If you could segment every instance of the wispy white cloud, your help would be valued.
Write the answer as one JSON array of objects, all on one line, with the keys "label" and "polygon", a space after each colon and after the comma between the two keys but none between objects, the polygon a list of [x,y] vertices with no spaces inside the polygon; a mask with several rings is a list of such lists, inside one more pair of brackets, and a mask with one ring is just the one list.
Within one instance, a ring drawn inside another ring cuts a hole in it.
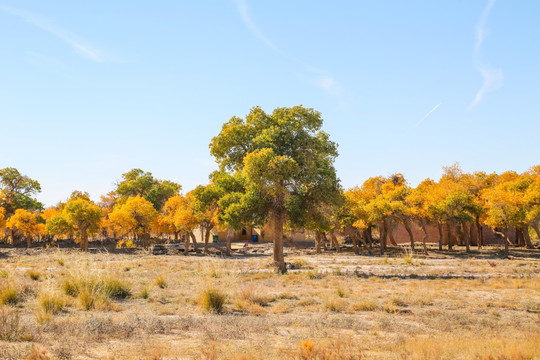
[{"label": "wispy white cloud", "polygon": [[441,103],[440,103],[435,106],[421,118],[415,126],[416,127],[417,127],[427,118],[441,105],[443,104]]},{"label": "wispy white cloud", "polygon": [[474,64],[476,68],[481,74],[484,81],[482,86],[477,92],[473,101],[469,106],[470,109],[477,105],[484,98],[486,93],[494,91],[502,88],[504,76],[501,68],[494,68],[487,65],[481,61],[480,55],[481,49],[488,32],[487,26],[486,26],[488,17],[495,2],[495,0],[489,0],[478,21],[476,27],[476,40],[474,48],[473,57]]},{"label": "wispy white cloud", "polygon": [[328,71],[314,67],[303,61],[285,52],[264,35],[254,21],[249,13],[249,9],[245,0],[235,0],[235,4],[238,12],[244,24],[252,34],[272,50],[276,53],[304,67],[306,72],[313,74],[310,78],[310,83],[330,94],[337,95],[341,93],[341,88],[336,80]]},{"label": "wispy white cloud", "polygon": [[19,9],[0,4],[0,11],[16,16],[30,24],[50,34],[63,41],[73,48],[78,54],[90,60],[97,62],[105,62],[113,60],[109,56],[105,54],[100,50],[86,43],[73,33],[54,24],[48,20],[38,15]]}]

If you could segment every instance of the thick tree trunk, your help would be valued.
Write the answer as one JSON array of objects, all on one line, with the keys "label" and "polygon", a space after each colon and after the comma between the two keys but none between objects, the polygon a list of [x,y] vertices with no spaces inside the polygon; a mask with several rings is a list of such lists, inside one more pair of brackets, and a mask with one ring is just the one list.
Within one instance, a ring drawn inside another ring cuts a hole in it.
[{"label": "thick tree trunk", "polygon": [[183,232],[183,236],[185,245],[184,251],[184,255],[187,255],[189,253],[190,245],[190,237],[188,233],[187,232]]},{"label": "thick tree trunk", "polygon": [[422,243],[424,252],[427,256],[428,252],[426,243],[428,238],[429,238],[429,235],[426,229],[425,223],[423,222],[420,223],[422,231],[423,229],[424,235],[422,239]]},{"label": "thick tree trunk", "polygon": [[438,245],[439,251],[442,251],[443,236],[443,232],[442,225],[441,223],[437,223],[439,235],[439,240]]},{"label": "thick tree trunk", "polygon": [[410,239],[411,248],[414,252],[414,243],[415,243],[411,228],[410,227],[408,220],[404,220],[403,223],[406,230],[408,234]]},{"label": "thick tree trunk", "polygon": [[231,247],[232,239],[234,235],[234,230],[232,227],[228,227],[226,237],[226,256],[231,256]]},{"label": "thick tree trunk", "polygon": [[[372,255],[372,251],[371,247],[369,247],[365,238],[367,232],[364,232],[364,235],[362,236],[359,231],[355,231],[354,235],[357,240],[356,239],[356,243],[358,243],[358,239],[361,241],[364,246],[364,247],[368,252],[371,256]],[[359,252],[356,253],[359,254]]]},{"label": "thick tree trunk", "polygon": [[88,235],[86,229],[81,229],[80,234],[80,246],[82,251],[88,251]]},{"label": "thick tree trunk", "polygon": [[207,228],[205,232],[204,239],[204,244],[205,242],[204,248],[204,252],[207,253],[208,253],[208,246],[209,240],[211,229],[212,228]]},{"label": "thick tree trunk", "polygon": [[26,238],[27,242],[27,248],[31,248],[32,242],[32,238],[31,236],[27,236]]},{"label": "thick tree trunk", "polygon": [[[386,238],[387,236],[386,231],[386,227],[383,225],[382,227],[382,231],[380,235],[380,251],[381,255],[385,253],[384,252],[386,249]],[[385,224],[387,223],[383,222],[383,224]]]},{"label": "thick tree trunk", "polygon": [[284,260],[283,245],[283,229],[285,221],[285,215],[283,209],[277,209],[272,212],[270,217],[271,221],[271,225],[273,236],[273,260],[276,271],[283,274],[287,272],[286,265]]},{"label": "thick tree trunk", "polygon": [[335,234],[335,230],[333,229],[331,230],[330,230],[328,234],[329,234],[331,241],[332,247],[335,247],[337,253],[341,252],[340,251],[340,246],[337,238]]},{"label": "thick tree trunk", "polygon": [[476,216],[475,223],[476,221],[477,235],[478,236],[477,243],[479,251],[482,248],[483,244],[483,231],[482,227],[480,223],[479,216]]},{"label": "thick tree trunk", "polygon": [[144,233],[142,236],[142,241],[143,247],[144,249],[148,249],[149,243],[150,234],[148,233]]},{"label": "thick tree trunk", "polygon": [[508,229],[504,229],[503,232],[504,249],[504,253],[503,255],[504,257],[508,257],[509,253],[509,249],[508,242],[509,244],[508,231],[509,231]]},{"label": "thick tree trunk", "polygon": [[534,247],[531,241],[530,236],[528,229],[528,225],[524,225],[522,229],[525,245],[528,249],[533,249]]},{"label": "thick tree trunk", "polygon": [[317,231],[315,231],[315,243],[316,253],[318,254],[322,253],[321,248],[321,241],[322,239],[321,232]]},{"label": "thick tree trunk", "polygon": [[535,231],[537,235],[538,240],[540,240],[540,230],[537,224],[531,224],[531,226]]},{"label": "thick tree trunk", "polygon": [[323,232],[321,232],[321,234],[320,238],[322,243],[323,249],[325,252],[328,251],[327,242],[326,234]]},{"label": "thick tree trunk", "polygon": [[194,249],[196,253],[199,251],[198,246],[198,244],[195,236],[193,232],[190,232],[189,235],[190,236],[193,243]]}]

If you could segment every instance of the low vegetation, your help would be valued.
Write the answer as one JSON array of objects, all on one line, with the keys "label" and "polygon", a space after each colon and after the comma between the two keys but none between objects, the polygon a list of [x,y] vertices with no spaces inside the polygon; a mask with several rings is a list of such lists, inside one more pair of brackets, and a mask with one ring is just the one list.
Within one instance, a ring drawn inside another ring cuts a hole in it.
[{"label": "low vegetation", "polygon": [[[0,357],[24,359],[37,354],[50,359],[109,359],[172,358],[201,359],[387,359],[534,359],[540,356],[538,315],[540,311],[540,281],[537,258],[532,251],[506,261],[492,256],[493,250],[488,248],[466,259],[447,256],[443,252],[429,257],[414,252],[414,267],[405,262],[403,252],[386,253],[387,261],[382,257],[358,256],[351,253],[315,255],[309,252],[294,251],[289,256],[303,267],[281,275],[269,270],[269,257],[223,258],[200,256],[153,256],[141,251],[135,254],[79,253],[68,250],[35,249],[28,255],[25,251],[11,250],[3,261],[4,270],[9,274],[0,283]],[[31,280],[24,265],[31,261],[36,268],[46,269],[39,281]],[[156,268],[168,285],[162,288],[156,285]],[[65,259],[64,265],[58,264],[57,258]]]}]

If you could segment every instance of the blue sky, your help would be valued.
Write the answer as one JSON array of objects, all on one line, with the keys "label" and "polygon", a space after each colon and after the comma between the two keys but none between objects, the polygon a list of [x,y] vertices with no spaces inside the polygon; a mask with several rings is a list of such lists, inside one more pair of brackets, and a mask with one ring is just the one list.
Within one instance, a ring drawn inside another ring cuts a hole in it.
[{"label": "blue sky", "polygon": [[361,183],[371,176],[403,172],[413,186],[426,177],[438,178],[442,166],[459,161],[465,171],[523,171],[540,161],[540,103],[540,1],[477,0],[417,1],[217,1],[74,1],[0,0],[0,167],[14,167],[40,182],[43,190],[38,198],[49,205],[64,199],[75,189],[89,192],[95,200],[108,191],[124,172],[136,167],[152,172],[156,177],[181,182],[185,192],[206,181],[208,174],[216,167],[207,147],[210,141],[231,116],[244,116],[255,104],[270,112],[276,107],[302,105],[320,110],[325,120],[324,128],[339,145],[338,174],[346,188]]}]

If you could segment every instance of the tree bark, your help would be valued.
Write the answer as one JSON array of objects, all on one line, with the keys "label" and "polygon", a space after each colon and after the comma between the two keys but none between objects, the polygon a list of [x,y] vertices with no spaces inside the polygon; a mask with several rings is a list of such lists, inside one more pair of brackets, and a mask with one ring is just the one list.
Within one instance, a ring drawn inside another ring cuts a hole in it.
[{"label": "tree bark", "polygon": [[[384,252],[386,249],[386,229],[384,225],[382,227],[382,231],[380,235],[380,251],[381,255],[385,253]],[[384,224],[385,224],[384,220],[383,223]]]},{"label": "tree bark", "polygon": [[[355,231],[354,236],[356,239],[356,243],[358,243],[358,239],[360,240],[370,255],[372,255],[372,252],[371,247],[368,246],[366,241],[365,238],[367,232],[364,232],[364,237],[359,231]],[[355,253],[359,254],[359,251]],[[358,251],[358,246],[357,249]]]},{"label": "tree bark", "polygon": [[189,251],[190,247],[190,238],[188,233],[187,232],[183,232],[183,236],[185,245],[184,251],[184,255],[187,255]]},{"label": "tree bark", "polygon": [[478,236],[477,243],[479,251],[482,248],[483,244],[483,232],[482,227],[480,223],[479,216],[476,216],[476,221],[475,219],[477,230]]},{"label": "tree bark", "polygon": [[340,246],[337,238],[335,234],[335,230],[333,229],[331,229],[328,234],[329,234],[331,241],[332,246],[334,246],[336,250],[337,253],[341,252],[340,251]]},{"label": "tree bark", "polygon": [[271,213],[270,220],[271,218],[271,225],[273,236],[273,260],[276,271],[283,274],[287,272],[286,265],[284,260],[283,247],[283,229],[285,221],[285,214],[280,205],[278,205],[278,209],[274,209]]},{"label": "tree bark", "polygon": [[321,233],[319,231],[315,231],[315,243],[316,253],[318,254],[322,253],[321,248]]},{"label": "tree bark", "polygon": [[226,256],[231,256],[231,248],[232,238],[234,235],[234,230],[232,227],[228,227],[226,237]]},{"label": "tree bark", "polygon": [[504,257],[508,257],[509,253],[509,248],[508,244],[509,240],[508,237],[508,233],[509,229],[504,229],[503,232],[504,250]]},{"label": "tree bark", "polygon": [[204,237],[204,244],[205,242],[204,248],[204,252],[207,253],[208,253],[208,246],[209,240],[211,229],[212,228],[206,228],[205,234]]},{"label": "tree bark", "polygon": [[82,251],[88,251],[88,237],[86,229],[84,229],[84,228],[80,230],[80,238],[81,236],[80,242],[80,246]]},{"label": "tree bark", "polygon": [[426,242],[429,237],[429,235],[426,229],[425,223],[422,221],[420,225],[421,225],[421,229],[423,230],[424,234],[423,238],[422,239],[422,243],[424,252],[427,256],[428,252]]},{"label": "tree bark", "polygon": [[198,244],[195,236],[193,232],[190,232],[189,235],[190,236],[193,243],[194,249],[196,253],[199,251],[198,246]]},{"label": "tree bark", "polygon": [[528,229],[528,225],[524,225],[522,229],[526,248],[529,249],[533,249],[534,247],[531,241],[530,236]]},{"label": "tree bark", "polygon": [[412,251],[414,251],[414,243],[415,243],[411,228],[410,227],[408,220],[404,220],[403,223],[408,234],[410,239],[411,247]]},{"label": "tree bark", "polygon": [[393,224],[389,224],[387,228],[387,236],[389,237],[391,245],[393,246],[397,246],[397,244],[394,238],[393,234],[394,226],[391,225]]},{"label": "tree bark", "polygon": [[531,226],[535,231],[537,235],[539,241],[540,239],[540,230],[537,224],[531,224]]}]

